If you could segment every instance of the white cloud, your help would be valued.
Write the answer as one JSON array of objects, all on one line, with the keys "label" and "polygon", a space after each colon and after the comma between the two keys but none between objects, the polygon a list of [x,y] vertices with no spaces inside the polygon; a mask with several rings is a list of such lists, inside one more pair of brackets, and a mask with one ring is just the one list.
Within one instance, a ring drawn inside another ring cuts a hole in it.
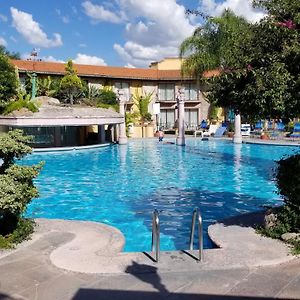
[{"label": "white cloud", "polygon": [[126,40],[125,45],[115,44],[114,49],[126,64],[142,67],[146,67],[153,61],[159,60],[165,57],[178,56],[178,47],[182,41],[193,33],[195,27],[185,13],[185,7],[177,3],[176,0],[153,0],[149,1],[131,0],[119,0],[120,15],[124,15],[123,20],[131,20],[125,24],[125,34]]},{"label": "white cloud", "polygon": [[33,45],[46,48],[62,46],[62,42],[61,35],[57,33],[53,33],[54,39],[49,39],[46,34],[42,30],[39,23],[33,20],[32,15],[19,10],[13,7],[10,8],[13,21],[13,25],[16,29],[27,41],[29,43]]},{"label": "white cloud", "polygon": [[90,56],[85,54],[79,53],[78,53],[76,57],[73,61],[73,62],[78,64],[95,65],[105,66],[107,65],[103,59],[99,57],[95,56]]},{"label": "white cloud", "polygon": [[236,14],[243,17],[249,21],[252,22],[256,22],[263,18],[266,15],[261,11],[253,8],[252,5],[252,0],[226,0],[221,3],[217,2],[215,1],[217,0],[202,0],[201,4],[200,9],[210,15],[215,16],[221,15],[224,10],[225,9],[230,9]]},{"label": "white cloud", "polygon": [[86,48],[88,46],[84,43],[80,43],[79,46],[79,47]]},{"label": "white cloud", "polygon": [[8,20],[8,17],[2,14],[0,14],[0,21],[5,22],[9,21]]},{"label": "white cloud", "polygon": [[87,16],[91,17],[94,22],[102,22],[104,21],[114,23],[121,23],[122,21],[121,17],[116,14],[115,13],[104,8],[103,6],[99,5],[95,5],[89,1],[84,1],[82,4],[84,11]]},{"label": "white cloud", "polygon": [[1,37],[0,38],[0,44],[1,46],[5,46],[6,48],[7,44],[7,43],[5,39]]}]

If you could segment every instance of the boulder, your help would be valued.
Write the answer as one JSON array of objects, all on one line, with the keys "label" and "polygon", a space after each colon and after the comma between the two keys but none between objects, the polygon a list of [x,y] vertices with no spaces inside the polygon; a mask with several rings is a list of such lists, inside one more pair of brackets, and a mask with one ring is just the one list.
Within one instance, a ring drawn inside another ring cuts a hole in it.
[{"label": "boulder", "polygon": [[264,221],[264,225],[265,229],[270,229],[275,228],[278,217],[277,215],[280,209],[280,207],[278,207],[269,209],[265,212]]},{"label": "boulder", "polygon": [[292,241],[290,240],[300,241],[300,233],[285,233],[281,235],[281,239],[287,242]]}]

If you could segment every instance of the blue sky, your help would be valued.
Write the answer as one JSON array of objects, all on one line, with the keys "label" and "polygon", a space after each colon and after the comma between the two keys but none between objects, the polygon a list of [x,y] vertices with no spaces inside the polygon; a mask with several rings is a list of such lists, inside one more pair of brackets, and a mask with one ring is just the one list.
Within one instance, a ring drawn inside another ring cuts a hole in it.
[{"label": "blue sky", "polygon": [[71,59],[78,63],[117,66],[140,67],[148,67],[150,62],[159,60],[165,57],[173,57],[178,55],[178,47],[184,38],[192,34],[199,21],[193,17],[185,16],[185,8],[199,9],[210,15],[219,15],[224,8],[230,8],[235,12],[253,22],[258,20],[264,15],[250,6],[250,0],[109,0],[55,0],[49,1],[25,0],[1,0],[0,5],[0,44],[6,46],[7,50],[19,52],[25,60],[34,48],[38,49],[39,57],[46,61],[64,61]]}]

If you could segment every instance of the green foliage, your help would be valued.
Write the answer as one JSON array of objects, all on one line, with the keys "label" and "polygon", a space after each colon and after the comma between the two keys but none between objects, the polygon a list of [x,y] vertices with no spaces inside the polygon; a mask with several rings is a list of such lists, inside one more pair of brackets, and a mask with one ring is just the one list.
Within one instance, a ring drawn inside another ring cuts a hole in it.
[{"label": "green foliage", "polygon": [[16,72],[14,67],[10,62],[8,56],[0,51],[0,113],[2,113],[3,109],[17,94],[18,81],[17,79]]},{"label": "green foliage", "polygon": [[139,119],[140,115],[138,112],[126,112],[125,114],[125,118],[126,126],[128,126],[128,124],[133,123],[134,123]]},{"label": "green foliage", "polygon": [[[0,134],[0,158],[3,161],[0,167],[0,219],[1,223],[0,230],[0,235],[5,236],[11,234],[17,228],[21,218],[22,213],[25,211],[28,204],[33,198],[38,196],[38,190],[34,185],[33,180],[39,173],[42,166],[42,163],[32,166],[23,166],[14,164],[16,159],[19,159],[23,157],[27,154],[31,153],[32,149],[26,144],[31,141],[31,137],[24,136],[22,130],[16,130],[6,133]],[[17,231],[17,236],[19,235]]]},{"label": "green foliage", "polygon": [[6,49],[5,46],[1,45],[0,46],[0,55],[4,55],[10,58],[11,59],[18,59],[19,61],[20,57],[20,53],[16,52],[11,52]]},{"label": "green foliage", "polygon": [[[34,231],[35,224],[34,220],[30,219],[19,219],[15,229],[13,232],[4,236],[0,234],[0,249],[9,249],[14,248],[16,244],[20,243],[25,240],[28,240],[30,236]],[[2,227],[1,220],[0,222],[0,227]]]},{"label": "green foliage", "polygon": [[217,68],[238,68],[247,60],[250,53],[245,51],[247,48],[246,44],[251,42],[251,25],[244,19],[235,15],[229,10],[225,10],[220,17],[209,18],[205,24],[197,28],[192,36],[183,41],[180,47],[180,56],[185,59],[182,66],[182,72],[185,74],[191,74],[197,77],[201,77],[203,72],[209,70]]},{"label": "green foliage", "polygon": [[[219,76],[206,81],[210,86],[209,100],[217,105],[239,111],[245,116],[256,118],[282,118],[286,119],[300,116],[300,36],[299,32],[300,26],[300,4],[298,0],[255,0],[255,5],[266,10],[268,14],[263,20],[258,23],[251,25],[238,22],[234,16],[227,17],[225,12],[221,17],[208,19],[207,23],[201,28],[213,28],[209,30],[199,30],[204,33],[198,37],[201,41],[205,38],[205,42],[201,42],[202,47],[185,48],[192,53],[187,57],[187,63],[194,58],[198,72],[218,67],[223,73]],[[213,47],[213,41],[217,41],[217,46]],[[209,47],[204,47],[208,43]]]},{"label": "green foliage", "polygon": [[99,94],[97,98],[97,101],[101,103],[110,105],[114,105],[118,104],[117,98],[115,92],[113,90],[103,87],[105,88],[100,89]]},{"label": "green foliage", "polygon": [[283,197],[285,203],[290,212],[290,214],[295,216],[295,220],[292,225],[296,230],[300,232],[300,175],[299,177],[300,171],[300,154],[296,154],[286,158],[278,161],[278,169],[276,177],[278,190]]},{"label": "green foliage", "polygon": [[[279,209],[275,226],[267,229],[262,227],[259,232],[273,238],[281,239],[282,234],[287,233],[293,232],[300,233],[300,176],[299,178],[300,171],[300,154],[296,154],[289,157],[281,159],[278,163],[278,167],[276,176],[276,180],[279,193],[283,198],[285,205]],[[291,243],[294,248],[294,253],[300,253],[300,241],[293,240],[288,242]]]},{"label": "green foliage", "polygon": [[31,96],[29,95],[24,94],[20,93],[17,100],[9,102],[7,106],[4,108],[3,113],[5,115],[6,115],[14,111],[19,110],[23,108],[25,108],[32,112],[36,112],[39,110],[37,102],[30,100]]},{"label": "green foliage", "polygon": [[0,134],[0,159],[4,160],[0,168],[0,174],[3,174],[5,170],[11,166],[15,161],[15,159],[20,159],[26,155],[31,153],[32,149],[28,145],[32,140],[32,136],[24,136],[23,131],[19,130],[14,130],[7,133]]},{"label": "green foliage", "polygon": [[65,69],[66,71],[66,75],[61,79],[60,86],[61,91],[67,98],[72,106],[75,100],[76,102],[76,98],[78,98],[78,95],[81,95],[83,90],[83,86],[80,78],[77,76],[76,71],[73,67],[73,64],[71,60],[69,60],[66,65]]},{"label": "green foliage", "polygon": [[142,95],[140,95],[137,91],[136,93],[133,97],[133,100],[138,110],[138,113],[142,122],[150,122],[152,118],[151,114],[148,112],[148,108],[150,101],[151,103],[152,94],[154,93],[145,93],[144,91]]}]

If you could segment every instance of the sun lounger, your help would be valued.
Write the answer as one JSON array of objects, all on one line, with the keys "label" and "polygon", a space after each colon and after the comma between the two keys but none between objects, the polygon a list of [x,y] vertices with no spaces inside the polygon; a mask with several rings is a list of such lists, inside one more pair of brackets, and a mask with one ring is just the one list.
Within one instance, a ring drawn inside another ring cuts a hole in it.
[{"label": "sun lounger", "polygon": [[222,137],[224,134],[227,128],[228,127],[222,126],[221,126],[218,128],[217,129],[214,134],[214,137]]},{"label": "sun lounger", "polygon": [[289,136],[289,137],[294,138],[300,138],[300,123],[295,123],[293,131]]}]

